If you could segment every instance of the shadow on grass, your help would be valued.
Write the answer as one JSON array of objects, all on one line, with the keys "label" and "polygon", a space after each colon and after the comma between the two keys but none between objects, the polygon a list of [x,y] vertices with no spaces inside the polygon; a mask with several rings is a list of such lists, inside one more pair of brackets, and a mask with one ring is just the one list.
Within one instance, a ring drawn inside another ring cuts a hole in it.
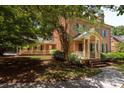
[{"label": "shadow on grass", "polygon": [[43,73],[45,69],[44,70],[44,66],[42,66],[42,63],[43,61],[37,59],[33,59],[26,57],[15,57],[17,58],[11,57],[13,58],[4,58],[2,59],[1,57],[0,62],[0,83],[24,83],[34,82],[34,80],[39,76],[37,75]]},{"label": "shadow on grass", "polygon": [[77,79],[84,79],[84,77],[90,77],[99,73],[100,73],[100,70],[97,68],[87,68],[75,66],[66,63],[62,63],[57,61],[53,61],[49,60],[47,64],[47,62],[45,59],[45,61],[43,60],[30,57],[13,57],[9,58],[0,58],[0,83],[14,83],[12,84],[19,83],[33,83],[45,81],[45,82],[60,81],[70,80]]}]

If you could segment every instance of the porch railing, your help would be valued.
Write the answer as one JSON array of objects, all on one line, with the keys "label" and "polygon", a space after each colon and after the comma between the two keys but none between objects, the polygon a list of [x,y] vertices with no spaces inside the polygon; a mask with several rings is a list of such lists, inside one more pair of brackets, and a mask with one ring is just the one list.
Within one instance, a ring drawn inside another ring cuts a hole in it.
[{"label": "porch railing", "polygon": [[84,59],[83,51],[76,51],[75,53],[79,58]]}]

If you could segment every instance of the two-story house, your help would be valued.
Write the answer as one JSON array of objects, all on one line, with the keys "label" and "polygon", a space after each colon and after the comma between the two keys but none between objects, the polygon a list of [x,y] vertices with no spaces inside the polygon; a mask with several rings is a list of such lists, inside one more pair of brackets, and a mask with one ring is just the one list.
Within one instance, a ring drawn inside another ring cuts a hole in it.
[{"label": "two-story house", "polygon": [[[81,57],[83,59],[99,59],[100,57],[100,52],[107,52],[111,51],[111,36],[110,34],[111,28],[112,27],[106,24],[100,23],[94,23],[88,20],[79,18],[75,18],[77,19],[71,19],[67,20],[68,26],[67,32],[72,38],[69,51],[75,53]],[[30,55],[39,54],[50,54],[50,50],[52,49],[56,49],[62,51],[62,47],[60,42],[58,32],[55,30],[54,29],[52,39],[48,40],[44,40],[40,38],[39,39],[36,45],[30,47],[26,47],[20,48],[18,49],[18,53],[19,55],[32,54]],[[64,22],[64,20],[61,21]]]}]

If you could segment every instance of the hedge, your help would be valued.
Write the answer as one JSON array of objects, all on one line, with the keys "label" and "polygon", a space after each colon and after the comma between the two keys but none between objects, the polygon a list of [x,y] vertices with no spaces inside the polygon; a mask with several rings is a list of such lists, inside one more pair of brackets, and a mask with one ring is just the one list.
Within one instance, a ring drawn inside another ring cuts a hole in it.
[{"label": "hedge", "polygon": [[101,59],[103,60],[116,61],[120,60],[124,60],[124,52],[118,52],[114,53],[101,53]]}]

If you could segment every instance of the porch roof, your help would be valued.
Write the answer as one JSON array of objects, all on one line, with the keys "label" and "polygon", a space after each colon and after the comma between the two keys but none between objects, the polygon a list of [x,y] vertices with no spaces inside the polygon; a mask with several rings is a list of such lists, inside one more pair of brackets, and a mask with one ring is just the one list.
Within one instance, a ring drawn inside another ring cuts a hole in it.
[{"label": "porch roof", "polygon": [[92,35],[96,36],[96,37],[100,38],[99,33],[97,31],[96,32],[94,28],[90,29],[89,31],[85,31],[81,33],[80,33],[73,39],[76,40],[82,40],[83,38],[87,39],[88,38]]},{"label": "porch roof", "polygon": [[81,33],[77,35],[74,39],[75,40],[80,40],[84,38],[87,38],[89,36],[87,32],[85,32],[83,33],[81,35]]}]

